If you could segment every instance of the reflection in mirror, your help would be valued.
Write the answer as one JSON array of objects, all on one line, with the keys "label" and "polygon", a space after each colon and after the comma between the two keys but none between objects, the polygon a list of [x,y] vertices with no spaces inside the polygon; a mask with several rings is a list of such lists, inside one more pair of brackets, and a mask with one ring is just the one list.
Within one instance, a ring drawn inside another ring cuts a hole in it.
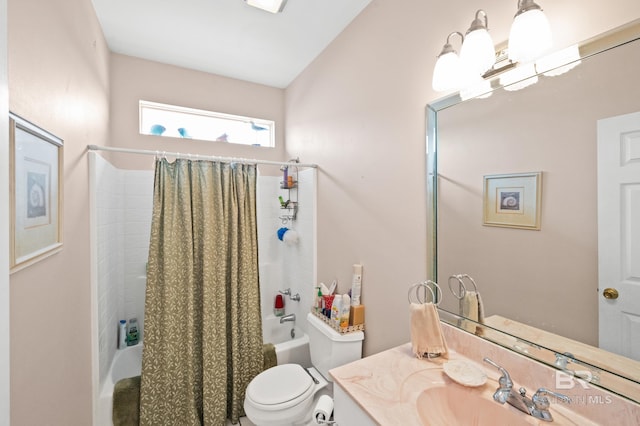
[{"label": "reflection in mirror", "polygon": [[[453,322],[463,328],[559,368],[575,371],[577,365],[589,365],[595,373],[592,382],[640,401],[640,385],[621,385],[617,382],[640,382],[640,347],[640,287],[640,252],[640,209],[640,188],[640,183],[623,185],[622,191],[606,178],[623,172],[603,168],[610,163],[617,167],[626,163],[640,169],[640,121],[639,117],[626,115],[640,111],[640,22],[635,22],[618,31],[581,46],[582,62],[569,72],[552,77],[540,76],[537,83],[518,91],[496,89],[488,99],[473,99],[463,102],[456,95],[428,107],[428,186],[433,234],[430,244],[432,280],[445,284],[452,275],[467,274],[474,278],[482,301],[481,320],[486,326],[453,318]],[[484,176],[541,172],[540,200],[524,194],[532,189],[517,180],[491,186],[492,194],[485,194]],[[453,295],[445,285],[440,309],[457,314],[470,307]],[[518,228],[516,215],[527,215],[533,207],[540,209],[540,230]],[[503,226],[488,226],[482,221],[485,207],[498,216]],[[618,299],[607,299],[602,294],[606,286],[624,288]],[[498,199],[501,192],[512,205],[486,205],[485,199]],[[614,270],[612,279],[605,276],[607,270]],[[455,280],[453,284],[459,295],[461,288]],[[509,338],[494,329],[510,332]],[[605,200],[603,194],[619,194]],[[527,345],[537,349],[519,350]],[[598,192],[598,186],[611,189]],[[606,205],[598,205],[604,198]]]}]

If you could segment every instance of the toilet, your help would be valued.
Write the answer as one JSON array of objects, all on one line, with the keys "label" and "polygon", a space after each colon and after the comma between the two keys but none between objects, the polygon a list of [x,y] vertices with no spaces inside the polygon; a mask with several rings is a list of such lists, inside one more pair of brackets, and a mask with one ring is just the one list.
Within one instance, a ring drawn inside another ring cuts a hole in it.
[{"label": "toilet", "polygon": [[[311,418],[318,398],[322,393],[326,393],[330,379],[329,370],[361,358],[364,335],[362,331],[343,334],[337,332],[310,312],[307,316],[310,357],[313,367],[306,370],[299,364],[282,364],[268,369],[257,375],[247,386],[244,404],[244,410],[249,420],[258,426],[306,425],[311,423]],[[311,375],[319,381],[316,385]]]}]

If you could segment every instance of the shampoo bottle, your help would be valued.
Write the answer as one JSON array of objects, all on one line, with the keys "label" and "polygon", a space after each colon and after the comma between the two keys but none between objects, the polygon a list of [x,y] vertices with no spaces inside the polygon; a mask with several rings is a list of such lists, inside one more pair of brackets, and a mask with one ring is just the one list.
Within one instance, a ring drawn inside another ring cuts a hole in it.
[{"label": "shampoo bottle", "polygon": [[126,324],[126,320],[120,320],[119,322],[118,335],[118,349],[123,349],[127,347],[127,337]]},{"label": "shampoo bottle", "polygon": [[131,318],[129,321],[127,336],[127,345],[130,346],[135,345],[139,342],[138,341],[137,318]]}]

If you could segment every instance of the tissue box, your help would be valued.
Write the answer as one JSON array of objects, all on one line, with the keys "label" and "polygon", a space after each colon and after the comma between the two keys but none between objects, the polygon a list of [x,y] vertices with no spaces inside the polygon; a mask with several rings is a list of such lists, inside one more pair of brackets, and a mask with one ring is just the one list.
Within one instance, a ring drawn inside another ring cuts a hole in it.
[{"label": "tissue box", "polygon": [[351,306],[350,308],[349,325],[354,326],[360,325],[364,324],[364,309],[365,309],[364,305],[359,305],[355,306]]}]

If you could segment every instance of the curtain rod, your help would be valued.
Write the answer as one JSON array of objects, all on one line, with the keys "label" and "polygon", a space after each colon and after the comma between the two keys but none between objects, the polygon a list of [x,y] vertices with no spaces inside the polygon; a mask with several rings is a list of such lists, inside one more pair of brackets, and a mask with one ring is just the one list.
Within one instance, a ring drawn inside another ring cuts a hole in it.
[{"label": "curtain rod", "polygon": [[283,162],[264,160],[242,158],[215,156],[211,156],[196,154],[174,152],[132,149],[126,148],[120,148],[92,145],[87,145],[88,150],[93,151],[106,151],[126,153],[146,155],[163,156],[169,156],[179,158],[198,159],[214,161],[231,162],[247,164],[260,164],[280,166],[291,166],[317,168],[318,166],[312,163]]}]

